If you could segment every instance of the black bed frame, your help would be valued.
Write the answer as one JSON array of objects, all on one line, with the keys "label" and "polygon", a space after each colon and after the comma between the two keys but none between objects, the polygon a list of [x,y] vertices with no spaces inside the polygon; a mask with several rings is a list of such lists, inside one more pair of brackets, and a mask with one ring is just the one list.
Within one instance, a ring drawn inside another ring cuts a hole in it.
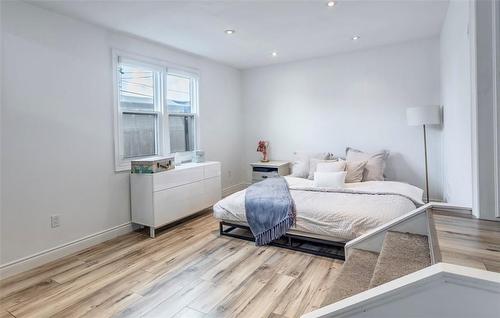
[{"label": "black bed frame", "polygon": [[[269,245],[280,247],[288,249],[336,259],[345,260],[345,255],[344,251],[345,243],[314,238],[291,234],[286,234],[279,239],[271,242]],[[244,225],[236,224],[224,221],[219,222],[220,235],[232,237],[255,242],[255,239],[251,232],[249,227]],[[245,230],[246,234],[233,233],[238,230]]]}]

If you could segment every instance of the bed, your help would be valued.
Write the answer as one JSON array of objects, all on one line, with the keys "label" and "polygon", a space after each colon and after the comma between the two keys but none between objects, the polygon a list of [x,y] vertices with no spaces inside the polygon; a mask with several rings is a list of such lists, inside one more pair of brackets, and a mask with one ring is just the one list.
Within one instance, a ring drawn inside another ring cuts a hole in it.
[{"label": "bed", "polygon": [[[287,232],[294,237],[310,238],[324,242],[344,243],[357,237],[379,226],[413,210],[423,204],[422,199],[422,190],[414,186],[404,183],[392,181],[373,181],[354,183],[347,183],[345,188],[337,189],[315,188],[312,180],[286,176],[290,191],[295,203],[297,213],[296,226]],[[221,223],[221,234],[223,234],[222,225],[230,225],[234,228],[239,226],[243,228],[247,225],[245,214],[245,189],[223,199],[214,205],[214,215]]]}]

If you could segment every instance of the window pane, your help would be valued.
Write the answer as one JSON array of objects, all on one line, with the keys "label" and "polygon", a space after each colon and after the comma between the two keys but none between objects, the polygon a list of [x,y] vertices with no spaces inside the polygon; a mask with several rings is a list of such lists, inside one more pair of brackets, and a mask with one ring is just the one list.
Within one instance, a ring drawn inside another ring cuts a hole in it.
[{"label": "window pane", "polygon": [[194,150],[194,118],[191,116],[174,116],[170,115],[169,118],[170,140],[170,144],[171,152],[173,153],[177,152],[192,151]]},{"label": "window pane", "polygon": [[167,74],[167,111],[171,113],[192,113],[191,104],[192,100],[191,95],[191,82],[190,78],[171,74]]},{"label": "window pane", "polygon": [[128,114],[124,113],[122,116],[123,140],[123,158],[129,158],[156,155],[156,149],[155,145],[156,137],[156,122],[157,115],[145,114]]},{"label": "window pane", "polygon": [[123,109],[134,110],[146,110],[150,111],[154,110],[154,92],[155,72],[146,68],[122,64],[119,67],[119,79],[120,101],[120,105]]}]

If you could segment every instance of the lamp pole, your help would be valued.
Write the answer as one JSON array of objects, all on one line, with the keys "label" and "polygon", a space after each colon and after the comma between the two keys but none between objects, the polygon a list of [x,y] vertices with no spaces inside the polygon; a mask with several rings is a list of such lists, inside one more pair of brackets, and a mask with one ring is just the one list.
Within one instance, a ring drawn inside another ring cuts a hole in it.
[{"label": "lamp pole", "polygon": [[423,124],[424,143],[424,147],[425,165],[425,177],[426,195],[426,203],[429,203],[429,193],[428,174],[428,168],[427,153],[427,149],[426,130],[426,126],[427,125]]}]

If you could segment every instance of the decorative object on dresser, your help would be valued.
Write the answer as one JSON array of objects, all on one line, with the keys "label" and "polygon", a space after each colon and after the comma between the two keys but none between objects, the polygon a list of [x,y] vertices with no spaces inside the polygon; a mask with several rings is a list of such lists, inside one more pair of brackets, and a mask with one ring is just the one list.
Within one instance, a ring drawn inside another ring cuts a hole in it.
[{"label": "decorative object on dresser", "polygon": [[441,124],[441,108],[438,104],[433,106],[415,107],[411,108],[407,108],[407,119],[408,125],[413,126],[423,126],[424,149],[425,171],[426,202],[429,203],[429,191],[427,153],[427,146],[426,125],[437,125]]},{"label": "decorative object on dresser", "polygon": [[149,157],[140,159],[132,160],[131,163],[131,173],[155,173],[168,170],[175,168],[175,155],[169,155],[167,156],[161,156]]},{"label": "decorative object on dresser", "polygon": [[262,152],[263,156],[263,159],[261,159],[261,162],[269,162],[268,153],[269,142],[267,141],[259,141],[258,145],[257,152]]},{"label": "decorative object on dresser", "polygon": [[258,182],[263,180],[276,174],[282,176],[289,175],[290,171],[289,165],[290,163],[286,161],[270,161],[266,162],[261,162],[251,163],[252,171],[252,183]]},{"label": "decorative object on dresser", "polygon": [[178,166],[174,169],[162,172],[150,174],[130,174],[131,190],[132,222],[149,227],[151,237],[155,237],[155,229],[182,219],[210,207],[221,199],[221,162],[205,162],[203,163],[189,163]]},{"label": "decorative object on dresser", "polygon": [[193,153],[192,162],[197,163],[201,163],[205,161],[205,152],[202,150],[194,150]]}]

